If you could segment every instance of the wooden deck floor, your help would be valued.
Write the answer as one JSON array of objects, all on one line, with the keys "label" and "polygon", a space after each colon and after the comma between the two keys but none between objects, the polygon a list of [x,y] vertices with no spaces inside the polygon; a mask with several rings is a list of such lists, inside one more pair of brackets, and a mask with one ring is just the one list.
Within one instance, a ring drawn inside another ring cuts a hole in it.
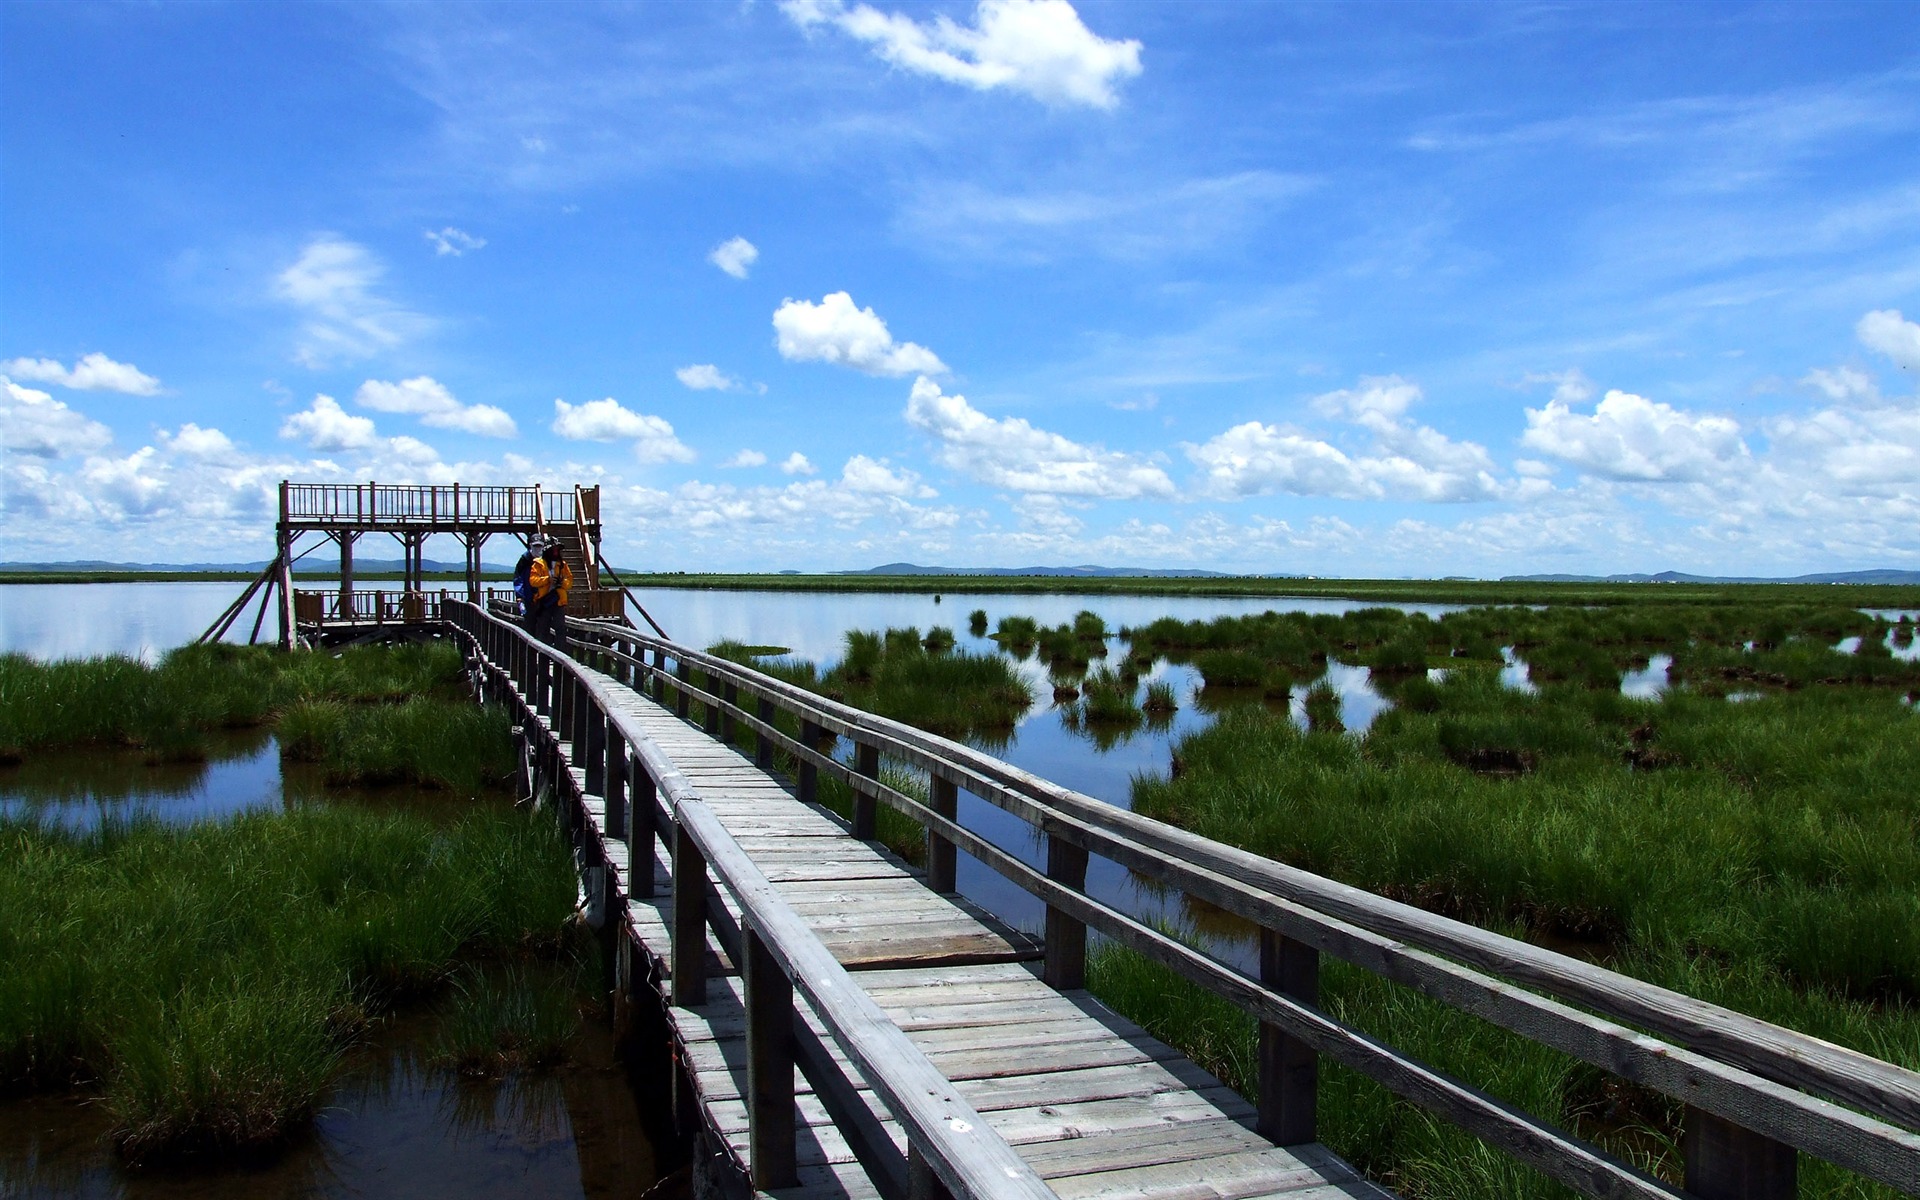
[{"label": "wooden deck floor", "polygon": [[[937,1067],[1065,1200],[1251,1200],[1258,1197],[1392,1199],[1319,1145],[1279,1149],[1253,1131],[1253,1108],[1229,1088],[1081,990],[1056,992],[1038,977],[1038,943],[962,898],[934,893],[910,865],[852,837],[839,817],[799,801],[782,781],[643,695],[621,688],[621,699],[815,932]],[[667,1008],[674,1036],[708,1126],[743,1171],[748,1158],[744,1016],[740,982],[722,948],[710,937],[709,1002],[697,1009]],[[800,1078],[799,1186],[771,1193],[782,1199],[879,1196],[804,1077]],[[655,861],[656,897],[629,900],[630,914],[655,985],[665,989],[673,908],[665,864]],[[884,1131],[905,1151],[899,1127],[882,1121]],[[617,870],[625,873],[624,848],[611,841]],[[818,1035],[825,1032],[802,1003],[803,1014]],[[739,911],[723,893],[728,915],[737,924]]]}]

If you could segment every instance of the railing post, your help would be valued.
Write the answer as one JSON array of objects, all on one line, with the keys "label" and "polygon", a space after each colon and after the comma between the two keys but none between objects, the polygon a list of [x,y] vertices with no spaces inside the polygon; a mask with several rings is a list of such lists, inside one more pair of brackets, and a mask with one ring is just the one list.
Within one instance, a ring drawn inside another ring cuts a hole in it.
[{"label": "railing post", "polygon": [[[1060,991],[1084,987],[1087,932],[1085,924],[1053,905],[1048,905],[1045,921],[1043,979],[1048,985]],[[1050,833],[1048,837],[1046,872],[1048,878],[1076,891],[1084,890],[1088,859],[1087,850]]]},{"label": "railing post", "polygon": [[[956,849],[953,842],[929,829],[927,833],[927,884],[933,891],[950,894],[956,890]],[[930,807],[937,814],[950,820],[957,819],[957,784],[937,774],[930,774]]]},{"label": "railing post", "polygon": [[[798,763],[797,798],[804,803],[814,803],[817,798],[817,784],[818,770],[817,765],[803,757]],[[809,751],[817,751],[820,738],[820,729],[818,725],[803,717],[800,724],[800,745]]]},{"label": "railing post", "polygon": [[677,661],[674,674],[683,686],[676,690],[675,712],[677,717],[683,720],[689,719],[691,710],[691,698],[685,686],[690,686],[691,668],[686,661]]},{"label": "railing post", "polygon": [[[607,835],[623,842],[629,841],[629,823],[627,789],[629,754],[623,738],[611,722],[602,722],[605,733],[603,743],[603,780]],[[632,852],[629,845],[629,872],[631,873]]]},{"label": "railing post", "polygon": [[586,684],[583,679],[577,683],[584,730],[583,763],[586,793],[607,798],[607,771],[608,749],[607,724],[605,714],[589,698]]},{"label": "railing post", "polygon": [[[1318,1059],[1315,1051],[1274,1024],[1261,1022],[1259,1032],[1257,1132],[1281,1146],[1308,1144],[1317,1140],[1317,1105]],[[1318,1006],[1319,951],[1314,948],[1270,929],[1260,930],[1260,980],[1266,987],[1309,1006]]]},{"label": "railing post", "polygon": [[[723,709],[721,715],[721,740],[729,746],[734,744],[736,729],[736,721],[730,711]],[[723,688],[723,699],[728,706],[738,706],[738,690],[735,682],[726,682]]]},{"label": "railing post", "polygon": [[[877,814],[877,802],[875,798],[855,787],[852,798],[852,837],[861,840],[871,840],[876,836]],[[859,776],[877,780],[879,771],[879,754],[877,746],[856,742],[856,756],[855,771]]]},{"label": "railing post", "polygon": [[629,800],[629,817],[626,834],[629,851],[629,893],[636,897],[651,897],[655,895],[655,855],[657,828],[657,796],[654,782],[637,755],[628,758]]},{"label": "railing post", "polygon": [[694,1007],[704,1004],[707,998],[706,943],[708,876],[706,859],[684,824],[676,823],[673,846],[673,888],[674,916],[671,971],[672,999],[677,1007]]},{"label": "railing post", "polygon": [[792,985],[758,933],[749,923],[743,931],[741,971],[745,996],[748,1073],[749,1162],[752,1187],[758,1192],[797,1184],[793,1024],[795,1019]]},{"label": "railing post", "polygon": [[918,1147],[910,1144],[908,1152],[908,1200],[953,1200],[951,1192],[933,1171],[932,1166]]},{"label": "railing post", "polygon": [[1682,1145],[1685,1167],[1684,1189],[1701,1200],[1794,1200],[1797,1195],[1797,1151],[1792,1147],[1772,1140],[1721,1117],[1689,1105],[1684,1114]]},{"label": "railing post", "polygon": [[[756,734],[755,751],[755,766],[762,769],[769,769],[773,766],[774,746],[772,738],[766,732],[760,732]],[[757,701],[756,715],[761,722],[770,726],[775,721],[775,708],[773,700],[763,697]]]},{"label": "railing post", "polygon": [[653,697],[658,702],[664,704],[666,692],[665,675],[665,653],[663,649],[656,648],[653,653],[654,674],[652,679],[653,687]]}]

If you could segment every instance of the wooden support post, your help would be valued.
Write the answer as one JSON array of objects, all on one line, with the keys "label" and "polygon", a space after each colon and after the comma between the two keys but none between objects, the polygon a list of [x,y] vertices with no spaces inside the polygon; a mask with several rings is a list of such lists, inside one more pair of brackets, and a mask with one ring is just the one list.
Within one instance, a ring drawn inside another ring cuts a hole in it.
[{"label": "wooden support post", "polygon": [[[684,686],[676,690],[675,713],[681,720],[690,719],[691,705],[691,698]],[[690,685],[691,667],[684,661],[677,661],[675,669],[675,677],[684,685]]]},{"label": "wooden support post", "polygon": [[654,669],[652,694],[656,701],[664,704],[665,700],[666,687],[664,679],[665,669],[665,650],[657,649],[653,653],[653,663]]},{"label": "wooden support post", "polygon": [[758,1192],[796,1185],[795,1063],[793,1029],[795,1018],[792,986],[758,932],[750,924],[743,929],[741,969],[745,1001],[748,1068],[749,1163],[752,1187]]},{"label": "wooden support post", "polygon": [[657,795],[654,781],[637,757],[629,758],[629,781],[630,817],[627,830],[629,853],[629,892],[636,897],[652,897],[655,893],[655,855],[657,828]]},{"label": "wooden support post", "polygon": [[[798,765],[797,798],[804,803],[816,802],[818,766],[803,758]],[[820,727],[812,721],[802,718],[800,725],[800,743],[807,750],[817,750],[820,738]]]},{"label": "wooden support post", "polygon": [[[1317,1141],[1318,1053],[1271,1023],[1262,1022],[1259,1031],[1258,1060],[1257,1131],[1280,1146],[1300,1145]],[[1318,1006],[1319,951],[1267,928],[1260,931],[1260,980],[1266,987],[1310,1006]]]},{"label": "wooden support post", "polygon": [[340,529],[335,535],[339,543],[340,559],[339,613],[342,620],[352,620],[354,616],[354,570],[353,549],[359,533]]},{"label": "wooden support post", "polygon": [[[723,709],[721,715],[721,740],[729,746],[734,745],[736,730],[736,722],[731,712]],[[728,706],[737,706],[738,700],[737,684],[728,681],[723,687],[723,699]]]},{"label": "wooden support post", "polygon": [[[876,836],[877,814],[877,802],[874,797],[855,787],[852,799],[852,836],[861,840],[873,840]],[[859,776],[877,780],[879,771],[879,753],[877,747],[863,743],[856,743],[856,756],[855,771]]]},{"label": "wooden support post", "polygon": [[706,939],[708,891],[708,871],[704,854],[684,826],[675,824],[673,850],[674,922],[671,951],[672,1001],[678,1007],[698,1007],[707,1000]]},{"label": "wooden support post", "polygon": [[[774,756],[774,744],[772,738],[764,732],[756,733],[755,752],[755,766],[766,771],[772,768]],[[759,699],[756,708],[756,715],[761,722],[771,726],[775,719],[775,706],[771,700],[763,697]]]},{"label": "wooden support post", "polygon": [[[1087,933],[1085,923],[1049,904],[1045,918],[1043,980],[1058,991],[1084,987]],[[1087,850],[1053,835],[1048,835],[1046,873],[1048,878],[1077,891],[1084,890],[1088,859]]]},{"label": "wooden support post", "polygon": [[1797,1195],[1797,1153],[1793,1147],[1772,1140],[1706,1111],[1690,1106],[1685,1109],[1682,1142],[1685,1170],[1684,1188],[1689,1195],[1705,1200],[1794,1200]]},{"label": "wooden support post", "polygon": [[[617,729],[609,722],[604,722],[605,734],[603,745],[603,795],[605,799],[606,827],[608,836],[623,841],[627,841],[629,823],[627,793],[627,775],[629,752]],[[629,858],[631,867],[631,848]]]},{"label": "wooden support post", "polygon": [[529,739],[523,726],[515,725],[512,729],[512,733],[515,756],[516,786],[516,801],[528,799],[533,795],[533,781]]},{"label": "wooden support post", "polygon": [[[933,891],[951,895],[956,889],[956,849],[953,842],[937,834],[930,828],[927,834],[927,884]],[[930,806],[935,813],[950,820],[957,818],[957,784],[937,774],[930,774]]]},{"label": "wooden support post", "polygon": [[953,1200],[951,1192],[934,1172],[931,1165],[917,1146],[910,1144],[908,1152],[908,1200]]},{"label": "wooden support post", "polygon": [[608,731],[605,714],[589,700],[585,683],[578,684],[585,736],[581,764],[585,774],[585,792],[590,795],[607,796]]}]

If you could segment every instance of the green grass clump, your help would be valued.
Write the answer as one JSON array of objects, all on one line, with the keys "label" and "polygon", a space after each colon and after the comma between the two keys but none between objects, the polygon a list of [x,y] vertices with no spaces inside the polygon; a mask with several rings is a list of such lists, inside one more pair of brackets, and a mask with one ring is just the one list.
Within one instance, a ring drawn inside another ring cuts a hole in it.
[{"label": "green grass clump", "polygon": [[1144,716],[1142,708],[1135,702],[1133,684],[1111,671],[1104,668],[1087,674],[1083,684],[1083,714],[1086,721],[1097,724],[1130,726],[1139,724]]},{"label": "green grass clump", "polygon": [[942,653],[953,648],[956,643],[955,635],[951,629],[937,625],[929,631],[922,644],[924,649],[930,653]]},{"label": "green grass clump", "polygon": [[988,615],[984,609],[975,609],[969,615],[969,631],[971,635],[977,638],[985,636],[988,628]]},{"label": "green grass clump", "polygon": [[1000,619],[993,636],[1003,649],[1020,658],[1025,658],[1034,649],[1039,633],[1039,626],[1033,618],[1021,616],[1008,616]]},{"label": "green grass clump", "polygon": [[1000,655],[979,655],[958,651],[927,653],[915,630],[912,635],[889,638],[856,630],[847,634],[847,658],[820,678],[818,688],[827,695],[853,705],[948,737],[998,743],[1008,737],[1017,719],[1033,703],[1030,690],[1009,662]]},{"label": "green grass clump", "polygon": [[464,969],[452,979],[430,1059],[470,1077],[494,1079],[514,1070],[531,1071],[550,1069],[565,1060],[568,1045],[578,1029],[583,971],[570,964],[555,971],[519,961],[489,968],[478,965]]},{"label": "green grass clump", "polygon": [[449,643],[349,650],[337,656],[320,653],[285,654],[270,648],[218,644],[177,648],[152,667],[124,656],[41,662],[17,654],[0,655],[0,763],[66,745],[138,746],[154,758],[196,760],[206,755],[206,734],[217,729],[264,725],[284,708],[304,700],[393,701],[421,695],[455,696],[463,686],[462,657]]},{"label": "green grass clump", "polygon": [[452,825],[405,813],[316,807],[181,828],[139,822],[78,833],[22,821],[0,826],[0,1082],[16,1086],[57,1086],[92,1081],[113,1116],[115,1141],[129,1157],[257,1144],[282,1138],[308,1118],[348,1041],[382,1003],[438,984],[465,953],[505,951],[556,936],[572,911],[575,889],[569,852],[554,826],[508,809],[478,809]]},{"label": "green grass clump", "polygon": [[416,699],[393,705],[353,705],[334,700],[298,701],[282,715],[276,729],[282,755],[289,760],[322,763],[329,784],[359,786],[410,783],[472,796],[510,780],[514,769],[509,731],[510,721],[503,707],[479,707],[470,701]]}]

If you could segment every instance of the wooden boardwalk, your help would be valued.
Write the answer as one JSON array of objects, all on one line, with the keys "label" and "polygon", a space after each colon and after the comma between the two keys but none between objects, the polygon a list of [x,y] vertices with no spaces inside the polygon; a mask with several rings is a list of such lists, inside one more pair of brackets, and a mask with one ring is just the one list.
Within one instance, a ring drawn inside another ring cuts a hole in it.
[{"label": "wooden boardwalk", "polygon": [[[466,649],[482,697],[507,703],[523,733],[522,795],[547,794],[571,829],[590,912],[615,941],[616,995],[662,1014],[679,1063],[675,1112],[700,1137],[703,1195],[746,1195],[756,1179],[768,1196],[991,1200],[1114,1198],[1386,1197],[1317,1143],[1320,1064],[1334,1062],[1526,1168],[1595,1200],[1794,1200],[1801,1158],[1814,1157],[1903,1194],[1920,1196],[1920,1072],[1184,832],[1061,787],[975,749],[850,707],[719,657],[623,626],[575,620],[565,655],[471,604],[447,600],[441,618]],[[1663,1177],[1340,1020],[1319,1004],[1321,957],[1329,956],[1676,1103],[1682,1114],[1682,1178]],[[1081,986],[1088,934],[1099,933],[1257,1021],[1254,1104],[1095,1001]],[[1086,890],[1090,856],[1244,919],[1261,931],[1258,971],[1213,958]],[[957,853],[998,873],[1046,905],[1043,937],[1013,929],[953,893]],[[1008,852],[959,819],[961,790],[1022,821],[1043,848],[1044,866]],[[871,841],[882,806],[914,820],[928,839],[924,874]],[[853,793],[850,823],[811,803],[824,781]],[[918,796],[894,786],[902,777],[925,781]]]},{"label": "wooden boardwalk", "polygon": [[[677,766],[807,924],[890,1018],[1062,1198],[1287,1198],[1386,1197],[1317,1144],[1280,1149],[1254,1131],[1255,1109],[1231,1089],[1081,990],[1055,991],[1039,978],[1039,942],[957,895],[935,893],[920,872],[873,844],[856,840],[840,817],[796,798],[789,784],[647,697],[600,675],[620,707]],[[634,930],[706,1126],[745,1177],[749,1163],[745,1000],[731,948],[710,934],[712,974],[707,1004],[691,1009],[669,1003],[673,892],[666,864],[654,861],[654,897],[633,897],[630,877],[619,880]],[[784,1198],[879,1197],[842,1129],[802,1078],[799,1088],[798,1185],[767,1194]],[[908,1148],[903,1129],[861,1088],[855,1097],[903,1156]],[[852,1071],[815,1014],[802,1002],[799,1013],[844,1071]],[[739,905],[721,888],[722,928],[739,926]],[[619,872],[629,871],[622,841],[605,838]],[[589,801],[590,819],[606,819]]]}]

